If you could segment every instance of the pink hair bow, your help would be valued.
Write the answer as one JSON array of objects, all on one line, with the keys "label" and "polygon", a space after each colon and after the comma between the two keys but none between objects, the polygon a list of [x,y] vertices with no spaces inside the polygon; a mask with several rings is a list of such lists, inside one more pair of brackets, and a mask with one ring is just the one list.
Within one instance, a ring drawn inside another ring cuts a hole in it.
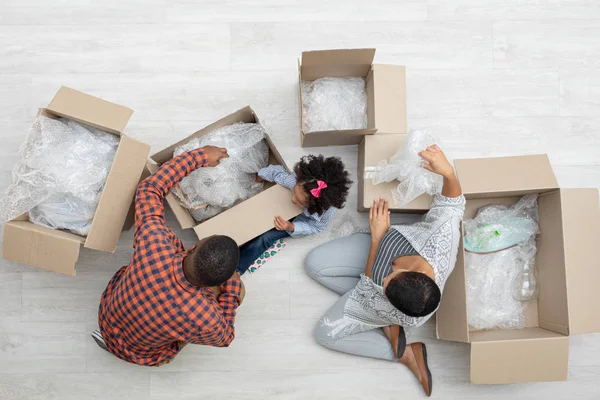
[{"label": "pink hair bow", "polygon": [[327,188],[327,184],[323,181],[319,180],[317,180],[317,188],[311,189],[310,192],[315,198],[319,198],[320,196],[321,190]]}]

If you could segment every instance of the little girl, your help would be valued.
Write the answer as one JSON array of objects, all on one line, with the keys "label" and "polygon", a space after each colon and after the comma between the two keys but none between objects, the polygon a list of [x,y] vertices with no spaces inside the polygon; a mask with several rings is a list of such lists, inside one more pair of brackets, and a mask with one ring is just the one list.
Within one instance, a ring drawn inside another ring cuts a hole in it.
[{"label": "little girl", "polygon": [[304,157],[295,165],[293,173],[288,173],[282,165],[271,165],[258,171],[257,181],[262,182],[266,181],[273,182],[292,190],[292,203],[305,211],[290,222],[285,220],[279,216],[274,217],[274,228],[240,247],[240,260],[237,270],[242,274],[246,272],[250,265],[278,240],[288,236],[295,237],[301,237],[319,233],[323,231],[337,210],[344,207],[347,195],[352,182],[340,158],[309,155]]}]

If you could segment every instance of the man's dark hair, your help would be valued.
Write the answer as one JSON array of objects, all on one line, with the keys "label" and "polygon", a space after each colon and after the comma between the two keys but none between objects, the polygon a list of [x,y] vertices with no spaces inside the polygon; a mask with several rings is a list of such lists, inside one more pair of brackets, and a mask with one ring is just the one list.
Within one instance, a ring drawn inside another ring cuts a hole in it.
[{"label": "man's dark hair", "polygon": [[204,242],[197,246],[193,253],[193,271],[194,277],[197,281],[206,286],[217,286],[222,284],[231,278],[237,267],[239,262],[239,249],[235,241],[231,237],[220,235],[216,235],[207,238]]},{"label": "man's dark hair", "polygon": [[385,293],[386,296],[393,306],[406,315],[413,317],[421,317],[426,316],[435,311],[440,302],[441,296],[441,292],[434,280],[422,273],[416,272],[403,272],[391,279],[386,288]]},{"label": "man's dark hair", "polygon": [[[349,178],[349,173],[345,170],[345,166],[339,157],[328,157],[326,158],[322,155],[309,155],[301,158],[301,160],[295,165],[294,170],[298,183],[301,184],[308,196],[308,204],[307,209],[309,213],[321,215],[331,207],[340,209],[344,207],[350,187],[353,182]],[[310,192],[311,189],[317,188],[317,179],[326,183],[327,188],[321,190],[319,198],[314,197]]]}]

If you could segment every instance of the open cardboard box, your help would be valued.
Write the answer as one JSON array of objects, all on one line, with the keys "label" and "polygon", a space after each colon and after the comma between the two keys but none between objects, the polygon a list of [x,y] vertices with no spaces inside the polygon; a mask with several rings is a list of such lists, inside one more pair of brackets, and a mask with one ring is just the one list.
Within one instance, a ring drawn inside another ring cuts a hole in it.
[{"label": "open cardboard box", "polygon": [[[352,49],[309,51],[302,53],[302,60],[298,60],[299,82],[299,100],[301,135],[301,147],[308,147],[338,145],[354,145],[359,144],[365,135],[372,135],[376,133],[407,133],[406,110],[406,72],[404,66],[373,64],[375,48],[367,49]],[[367,116],[368,124],[367,129],[345,130],[336,130],[317,132],[307,132],[304,125],[301,87],[303,81],[311,81],[326,77],[362,77],[366,79],[367,102]]]},{"label": "open cardboard box", "polygon": [[359,146],[358,157],[358,211],[363,212],[368,211],[371,207],[373,199],[382,197],[388,201],[390,211],[401,213],[425,213],[430,209],[432,201],[432,197],[426,193],[418,197],[404,206],[400,207],[395,206],[392,195],[392,191],[398,186],[399,182],[397,181],[375,185],[370,178],[365,178],[365,168],[376,166],[381,160],[388,160],[396,153],[398,149],[405,145],[407,139],[407,135],[377,135],[364,136]]},{"label": "open cardboard box", "polygon": [[537,239],[536,264],[540,294],[537,301],[529,303],[526,313],[526,328],[515,330],[497,330],[478,331],[468,325],[466,297],[466,285],[464,249],[461,242],[455,268],[445,286],[440,307],[437,313],[437,335],[439,339],[471,343],[470,382],[478,384],[504,384],[508,383],[567,380],[568,370],[569,335],[600,331],[600,293],[597,286],[600,281],[600,268],[595,254],[600,236],[600,213],[597,189],[560,189],[546,155],[528,156],[455,160],[455,166],[464,194],[467,199],[465,219],[473,218],[479,208],[487,204],[513,205],[525,194],[538,193],[539,221],[540,232]]},{"label": "open cardboard box", "polygon": [[[299,215],[303,211],[292,204],[290,189],[266,181],[264,190],[258,194],[246,200],[239,202],[232,207],[213,217],[200,223],[195,221],[188,210],[182,206],[176,197],[171,193],[165,198],[183,229],[193,228],[200,239],[217,234],[230,236],[240,245],[273,228],[273,217],[278,215],[287,220]],[[261,123],[251,107],[245,107],[200,130],[186,138],[153,155],[147,166],[151,173],[155,173],[161,164],[172,159],[175,148],[184,144],[192,139],[206,134],[219,128],[239,122],[252,123]],[[269,163],[282,165],[289,170],[268,134],[265,139],[270,150]]]},{"label": "open cardboard box", "polygon": [[47,108],[40,110],[40,114],[52,118],[66,118],[101,130],[120,137],[120,141],[95,214],[88,237],[83,237],[67,231],[49,229],[29,222],[27,214],[5,224],[3,237],[2,254],[5,259],[69,275],[75,275],[75,266],[79,257],[80,246],[114,253],[126,220],[141,175],[150,150],[149,146],[124,135],[123,131],[133,113],[131,109],[111,103],[66,87],[61,87]]}]

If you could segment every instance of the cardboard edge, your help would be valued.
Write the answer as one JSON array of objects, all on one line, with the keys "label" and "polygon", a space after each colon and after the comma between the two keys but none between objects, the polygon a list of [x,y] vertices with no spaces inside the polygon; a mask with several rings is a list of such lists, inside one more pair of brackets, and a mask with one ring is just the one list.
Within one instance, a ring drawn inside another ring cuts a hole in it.
[{"label": "cardboard edge", "polygon": [[103,190],[84,247],[109,252],[115,251],[131,205],[134,200],[136,191],[150,151],[150,146],[144,143],[123,135],[121,139]]},{"label": "cardboard edge", "polygon": [[82,242],[81,238],[73,234],[39,226],[26,221],[9,221],[4,226],[2,250],[2,257],[7,260],[63,274],[75,276],[76,272],[76,267]]},{"label": "cardboard edge", "polygon": [[46,109],[53,114],[76,121],[108,132],[114,134],[121,134],[129,121],[133,113],[132,109],[102,99],[65,86],[61,86]]}]

